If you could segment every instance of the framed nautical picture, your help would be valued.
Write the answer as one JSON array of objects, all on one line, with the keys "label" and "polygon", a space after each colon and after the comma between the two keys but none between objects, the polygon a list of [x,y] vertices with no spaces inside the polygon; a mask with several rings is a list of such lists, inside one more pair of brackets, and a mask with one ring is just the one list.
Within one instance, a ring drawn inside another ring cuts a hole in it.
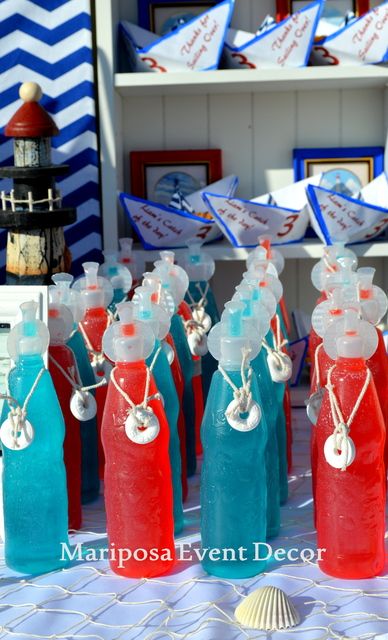
[{"label": "framed nautical picture", "polygon": [[173,30],[214,6],[218,0],[188,0],[184,1],[176,0],[138,0],[138,22],[141,27],[162,36]]},{"label": "framed nautical picture", "polygon": [[222,178],[222,166],[221,149],[215,149],[205,150],[198,149],[194,150],[146,151],[134,151],[130,153],[131,189],[132,195],[168,206],[177,190],[185,197]]},{"label": "framed nautical picture", "polygon": [[384,167],[384,147],[353,147],[351,148],[308,148],[294,149],[293,153],[294,163],[294,177],[296,181],[316,175],[322,174],[319,186],[350,196],[355,196],[364,187],[382,172]]},{"label": "framed nautical picture", "polygon": [[[322,15],[322,19],[330,23],[335,27],[339,27],[343,24],[344,19],[348,12],[352,12],[359,16],[361,16],[369,10],[369,0],[326,0]],[[283,19],[289,15],[296,12],[310,4],[311,4],[311,0],[277,0],[277,16],[278,20]]]}]

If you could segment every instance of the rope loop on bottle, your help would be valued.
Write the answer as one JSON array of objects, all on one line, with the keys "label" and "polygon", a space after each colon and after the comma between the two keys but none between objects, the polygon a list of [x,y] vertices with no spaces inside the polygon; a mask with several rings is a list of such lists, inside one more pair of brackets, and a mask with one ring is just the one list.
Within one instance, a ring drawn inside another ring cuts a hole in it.
[{"label": "rope loop on bottle", "polygon": [[16,450],[25,448],[32,442],[34,435],[34,430],[30,422],[26,420],[28,405],[38,385],[41,378],[46,370],[43,366],[38,373],[33,384],[22,405],[10,394],[8,382],[8,375],[6,382],[6,394],[0,394],[0,398],[7,401],[10,410],[7,418],[1,426],[0,432],[1,436],[0,438],[4,445],[11,449]]},{"label": "rope loop on bottle", "polygon": [[332,382],[332,373],[336,365],[335,365],[328,371],[328,377],[326,386],[329,396],[331,414],[334,425],[334,430],[332,435],[327,438],[324,449],[324,454],[328,463],[336,468],[340,468],[343,472],[354,461],[355,455],[355,446],[349,435],[351,426],[362,402],[371,380],[372,376],[370,369],[368,367],[366,374],[365,381],[354,406],[347,420],[344,417],[337,397],[334,391],[335,387]]},{"label": "rope loop on bottle", "polygon": [[249,431],[255,428],[259,423],[261,419],[261,410],[258,404],[253,400],[252,396],[251,387],[253,370],[249,363],[250,348],[243,348],[242,351],[241,373],[242,387],[237,387],[223,367],[219,363],[218,368],[224,379],[233,391],[233,399],[229,404],[225,411],[225,417],[230,426],[239,431]]}]

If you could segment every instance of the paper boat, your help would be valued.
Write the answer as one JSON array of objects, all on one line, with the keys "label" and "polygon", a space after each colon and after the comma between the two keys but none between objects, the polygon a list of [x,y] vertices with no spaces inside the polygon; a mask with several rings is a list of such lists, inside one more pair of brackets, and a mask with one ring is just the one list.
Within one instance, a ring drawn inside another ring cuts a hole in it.
[{"label": "paper boat", "polygon": [[388,1],[378,6],[356,20],[351,22],[331,35],[314,44],[311,52],[310,61],[311,65],[340,65],[351,66],[383,62],[387,61],[388,43]]},{"label": "paper boat", "polygon": [[270,26],[262,33],[254,34],[239,30],[229,29],[225,40],[223,64],[229,68],[249,68],[253,69],[258,68],[297,67],[305,66],[309,60],[311,49],[323,6],[323,0],[313,2],[294,14],[274,26]]},{"label": "paper boat", "polygon": [[271,193],[249,200],[225,196],[206,191],[203,196],[217,222],[224,234],[234,246],[248,248],[257,246],[257,235],[268,232],[273,238],[273,244],[286,244],[302,240],[309,222],[309,217],[307,205],[306,186],[311,183],[318,184],[321,178],[320,173],[319,175],[303,180]]},{"label": "paper boat", "polygon": [[348,243],[365,242],[369,241],[381,234],[388,225],[388,182],[386,174],[383,173],[362,189],[359,198],[350,197],[322,187],[311,185],[307,186],[307,191],[310,208],[311,223],[318,236],[325,244],[330,245],[335,241],[341,241],[346,237]]},{"label": "paper boat", "polygon": [[[188,240],[199,238],[205,243],[213,241],[221,237],[220,231],[209,210],[205,205],[202,196],[203,192],[210,188],[227,197],[233,197],[238,184],[238,177],[231,175],[185,197],[186,208],[181,210],[155,202],[139,198],[126,193],[120,193],[120,201],[132,225],[138,234],[145,249],[185,247]],[[196,213],[188,213],[189,206]]]},{"label": "paper boat", "polygon": [[234,4],[234,0],[225,0],[162,37],[126,21],[121,21],[120,26],[128,52],[131,70],[139,72],[203,71],[217,68],[222,51],[227,28],[230,22]]}]

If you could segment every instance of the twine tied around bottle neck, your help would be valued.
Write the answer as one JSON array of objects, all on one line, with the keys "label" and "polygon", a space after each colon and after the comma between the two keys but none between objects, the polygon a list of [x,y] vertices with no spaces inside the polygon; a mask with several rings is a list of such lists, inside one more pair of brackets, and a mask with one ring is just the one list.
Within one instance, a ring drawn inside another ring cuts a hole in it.
[{"label": "twine tied around bottle neck", "polygon": [[119,393],[126,401],[133,410],[139,407],[143,409],[147,409],[149,400],[160,400],[162,395],[158,392],[150,396],[149,395],[149,390],[151,379],[152,372],[162,348],[162,346],[159,346],[149,366],[146,366],[146,377],[143,401],[139,404],[134,403],[128,394],[121,388],[116,379],[114,373],[116,371],[116,367],[113,368],[110,374],[110,377],[116,389]]},{"label": "twine tied around bottle neck", "polygon": [[[252,367],[248,364],[249,360],[248,359],[251,349],[249,348],[243,348],[242,351],[241,373],[242,385],[240,388],[236,386],[224,368],[219,363],[218,368],[224,379],[232,389],[234,399],[238,405],[240,413],[245,413],[252,401],[251,385],[253,372]],[[228,417],[226,411],[225,415]]]},{"label": "twine tied around bottle neck", "polygon": [[189,289],[187,291],[187,295],[190,300],[190,306],[192,310],[197,309],[203,309],[207,304],[207,294],[209,290],[210,286],[208,281],[206,284],[205,290],[202,289],[200,282],[197,282],[195,285],[199,292],[201,297],[198,301],[195,300],[191,293]]},{"label": "twine tied around bottle neck", "polygon": [[372,376],[370,369],[367,369],[365,381],[354,406],[348,419],[345,420],[337,397],[334,392],[334,386],[332,383],[332,373],[336,365],[334,365],[329,369],[326,387],[329,395],[330,408],[333,421],[335,427],[332,435],[334,444],[335,451],[338,455],[339,450],[344,453],[343,458],[344,462],[340,470],[344,472],[350,463],[347,462],[348,456],[348,452],[352,444],[349,437],[350,428],[352,424],[370,383]]},{"label": "twine tied around bottle neck", "polygon": [[[83,337],[88,351],[92,356],[92,360],[91,365],[97,369],[101,368],[104,364],[106,359],[104,353],[100,351],[96,351],[93,347],[86,331],[81,322],[79,324],[79,328]],[[104,332],[108,329],[112,322],[112,315],[108,311],[106,326]]]},{"label": "twine tied around bottle neck", "polygon": [[10,411],[8,415],[8,419],[12,426],[13,449],[18,449],[18,433],[22,431],[27,439],[28,435],[26,431],[26,421],[28,405],[37,387],[42,376],[46,369],[43,366],[38,373],[32,386],[24,401],[22,407],[20,404],[10,393],[8,382],[8,377],[7,375],[6,388],[6,394],[0,394],[0,398],[7,401]]},{"label": "twine tied around bottle neck", "polygon": [[98,388],[107,384],[107,380],[104,378],[100,381],[92,385],[86,386],[82,386],[78,369],[76,369],[76,374],[77,380],[70,376],[66,371],[53,356],[49,352],[49,359],[58,369],[69,383],[73,389],[75,393],[83,394],[88,391]]}]

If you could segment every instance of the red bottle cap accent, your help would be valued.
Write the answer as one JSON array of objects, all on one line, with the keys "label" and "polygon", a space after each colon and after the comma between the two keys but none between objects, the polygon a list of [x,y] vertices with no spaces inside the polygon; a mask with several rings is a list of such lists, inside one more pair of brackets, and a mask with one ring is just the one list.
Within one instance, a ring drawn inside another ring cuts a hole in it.
[{"label": "red bottle cap accent", "polygon": [[21,85],[19,92],[20,97],[24,100],[24,103],[15,113],[5,128],[5,136],[17,138],[24,137],[34,138],[45,137],[50,137],[58,135],[59,131],[54,121],[44,108],[38,102],[43,94],[40,87],[37,83],[28,82]]}]

